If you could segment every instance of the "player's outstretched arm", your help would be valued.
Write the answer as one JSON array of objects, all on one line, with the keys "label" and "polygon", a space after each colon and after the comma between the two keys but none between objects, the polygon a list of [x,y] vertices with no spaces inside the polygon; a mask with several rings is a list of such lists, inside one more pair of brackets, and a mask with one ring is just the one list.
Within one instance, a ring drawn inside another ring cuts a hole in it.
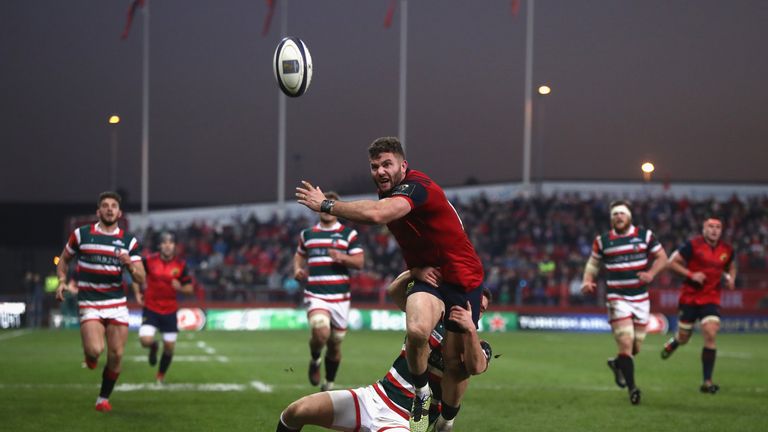
[{"label": "player's outstretched arm", "polygon": [[306,181],[302,181],[302,186],[296,187],[296,194],[297,202],[316,212],[325,211],[335,216],[360,223],[373,224],[385,224],[404,216],[411,211],[411,205],[407,199],[387,198],[379,200],[337,201],[333,201],[333,205],[329,208],[323,209],[323,202],[327,200],[321,189]]}]

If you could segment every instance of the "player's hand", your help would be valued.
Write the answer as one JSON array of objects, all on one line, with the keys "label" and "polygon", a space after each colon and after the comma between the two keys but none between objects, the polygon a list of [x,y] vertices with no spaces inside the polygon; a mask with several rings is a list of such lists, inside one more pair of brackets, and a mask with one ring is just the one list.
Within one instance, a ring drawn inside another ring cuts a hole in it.
[{"label": "player's hand", "polygon": [[172,279],[171,282],[171,286],[172,286],[174,290],[179,291],[182,289],[182,284],[180,283],[178,279]]},{"label": "player's hand", "polygon": [[119,260],[122,264],[126,266],[131,264],[131,258],[127,251],[123,249],[117,248],[116,249],[116,255]]},{"label": "player's hand", "polygon": [[596,288],[596,283],[594,282],[583,282],[581,286],[581,292],[584,294],[590,294],[595,292]]},{"label": "player's hand", "polygon": [[690,275],[690,279],[697,283],[698,284],[702,285],[705,281],[706,279],[706,275],[702,272],[695,272]]},{"label": "player's hand", "polygon": [[654,276],[649,272],[638,272],[637,275],[639,280],[642,282],[647,284],[652,282],[654,278]]},{"label": "player's hand", "polygon": [[735,288],[735,281],[731,278],[730,274],[725,273],[727,274],[724,274],[725,283],[725,287],[729,290],[734,290]]},{"label": "player's hand", "polygon": [[302,186],[296,187],[296,194],[295,194],[298,203],[304,205],[315,212],[319,212],[322,202],[326,199],[324,194],[320,188],[314,186],[309,182],[302,180]]},{"label": "player's hand", "polygon": [[60,282],[56,290],[56,300],[60,302],[64,300],[64,291],[68,290],[68,286],[67,286],[66,282]]},{"label": "player's hand", "polygon": [[451,307],[450,313],[448,318],[456,323],[462,330],[466,331],[470,331],[476,328],[472,319],[472,310],[471,305],[468,300],[466,304],[466,309],[460,306],[455,305]]},{"label": "player's hand", "polygon": [[436,288],[439,286],[442,281],[442,276],[440,270],[436,268],[432,267],[424,267],[422,268],[414,268],[410,269],[412,277],[417,280],[424,282]]},{"label": "player's hand", "polygon": [[342,255],[347,255],[343,253],[338,250],[332,249],[328,250],[328,255],[333,261],[335,263],[343,264],[344,262]]},{"label": "player's hand", "polygon": [[294,270],[294,279],[298,281],[303,281],[307,279],[307,273],[303,268],[299,268]]},{"label": "player's hand", "polygon": [[143,307],[144,305],[144,298],[142,293],[140,292],[135,292],[135,297],[136,301],[139,305]]}]

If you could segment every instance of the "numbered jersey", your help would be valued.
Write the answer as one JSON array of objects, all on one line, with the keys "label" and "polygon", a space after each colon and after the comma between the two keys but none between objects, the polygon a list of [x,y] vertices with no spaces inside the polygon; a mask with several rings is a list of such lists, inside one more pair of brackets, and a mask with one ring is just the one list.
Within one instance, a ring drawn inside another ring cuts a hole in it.
[{"label": "numbered jersey", "polygon": [[397,197],[407,199],[412,210],[404,217],[391,222],[387,225],[399,244],[408,268],[431,266],[440,268],[444,281],[461,286],[468,292],[480,286],[484,276],[482,265],[473,246],[465,232],[459,216],[454,208],[447,199],[441,187],[422,172],[408,169],[403,181],[386,194],[380,194],[380,198]]}]

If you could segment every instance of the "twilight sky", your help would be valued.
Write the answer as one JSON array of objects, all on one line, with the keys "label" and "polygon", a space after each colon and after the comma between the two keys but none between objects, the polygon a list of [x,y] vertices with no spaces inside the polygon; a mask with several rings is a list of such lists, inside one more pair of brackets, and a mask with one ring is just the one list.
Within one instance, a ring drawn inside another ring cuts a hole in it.
[{"label": "twilight sky", "polygon": [[[657,178],[678,181],[768,182],[768,86],[764,85],[768,72],[768,2],[759,0],[535,0],[534,85],[550,84],[553,94],[535,99],[533,176],[553,180],[639,180],[639,162],[649,158],[657,164]],[[110,131],[108,115],[120,114],[117,181],[135,203],[140,197],[142,12],[137,13],[129,39],[120,41],[129,0],[7,0],[0,15],[0,202],[89,202],[110,185]],[[267,9],[265,0],[151,0],[150,204],[233,204],[275,200],[276,185],[278,92],[271,70],[272,53],[280,38],[280,21],[286,0],[279,0],[269,35],[260,36]],[[526,0],[522,0],[518,17],[510,13],[510,0],[410,0],[409,9],[407,152],[412,167],[423,170],[444,186],[462,185],[471,177],[482,183],[520,181],[522,159]],[[399,10],[390,29],[382,25],[390,0],[288,0],[288,33],[305,39],[314,59],[315,75],[307,95],[288,101],[287,194],[301,178],[348,193],[370,192],[366,148],[375,137],[398,134]]]}]

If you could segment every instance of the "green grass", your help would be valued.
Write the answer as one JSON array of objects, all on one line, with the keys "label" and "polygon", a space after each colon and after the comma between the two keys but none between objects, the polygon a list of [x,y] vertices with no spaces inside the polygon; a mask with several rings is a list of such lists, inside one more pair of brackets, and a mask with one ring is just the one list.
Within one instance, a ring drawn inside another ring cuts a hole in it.
[{"label": "green grass", "polygon": [[[110,414],[100,414],[92,408],[100,384],[100,368],[95,371],[83,369],[78,331],[0,331],[0,422],[3,430],[112,431],[210,431],[273,431],[280,412],[287,404],[312,390],[306,381],[307,334],[302,331],[181,333],[175,361],[166,379],[172,391],[152,388],[155,371],[146,364],[135,333],[131,333],[122,374],[111,399],[114,409]],[[719,338],[715,379],[723,389],[716,395],[699,394],[701,337],[697,336],[665,362],[657,355],[664,338],[658,334],[647,337],[645,352],[636,359],[637,382],[644,394],[641,406],[630,406],[626,392],[616,388],[604,360],[616,352],[609,334],[519,333],[484,334],[500,357],[493,360],[488,373],[473,378],[456,424],[456,431],[611,431],[629,429],[656,431],[752,431],[768,429],[764,414],[768,401],[768,335],[722,334]],[[372,383],[386,372],[399,349],[403,335],[395,332],[350,332],[344,345],[344,357],[336,384],[354,388]],[[238,391],[215,391],[203,386],[210,383],[240,385]],[[257,390],[249,384],[255,380],[273,387],[270,393]],[[320,430],[307,426],[306,431]]]}]

